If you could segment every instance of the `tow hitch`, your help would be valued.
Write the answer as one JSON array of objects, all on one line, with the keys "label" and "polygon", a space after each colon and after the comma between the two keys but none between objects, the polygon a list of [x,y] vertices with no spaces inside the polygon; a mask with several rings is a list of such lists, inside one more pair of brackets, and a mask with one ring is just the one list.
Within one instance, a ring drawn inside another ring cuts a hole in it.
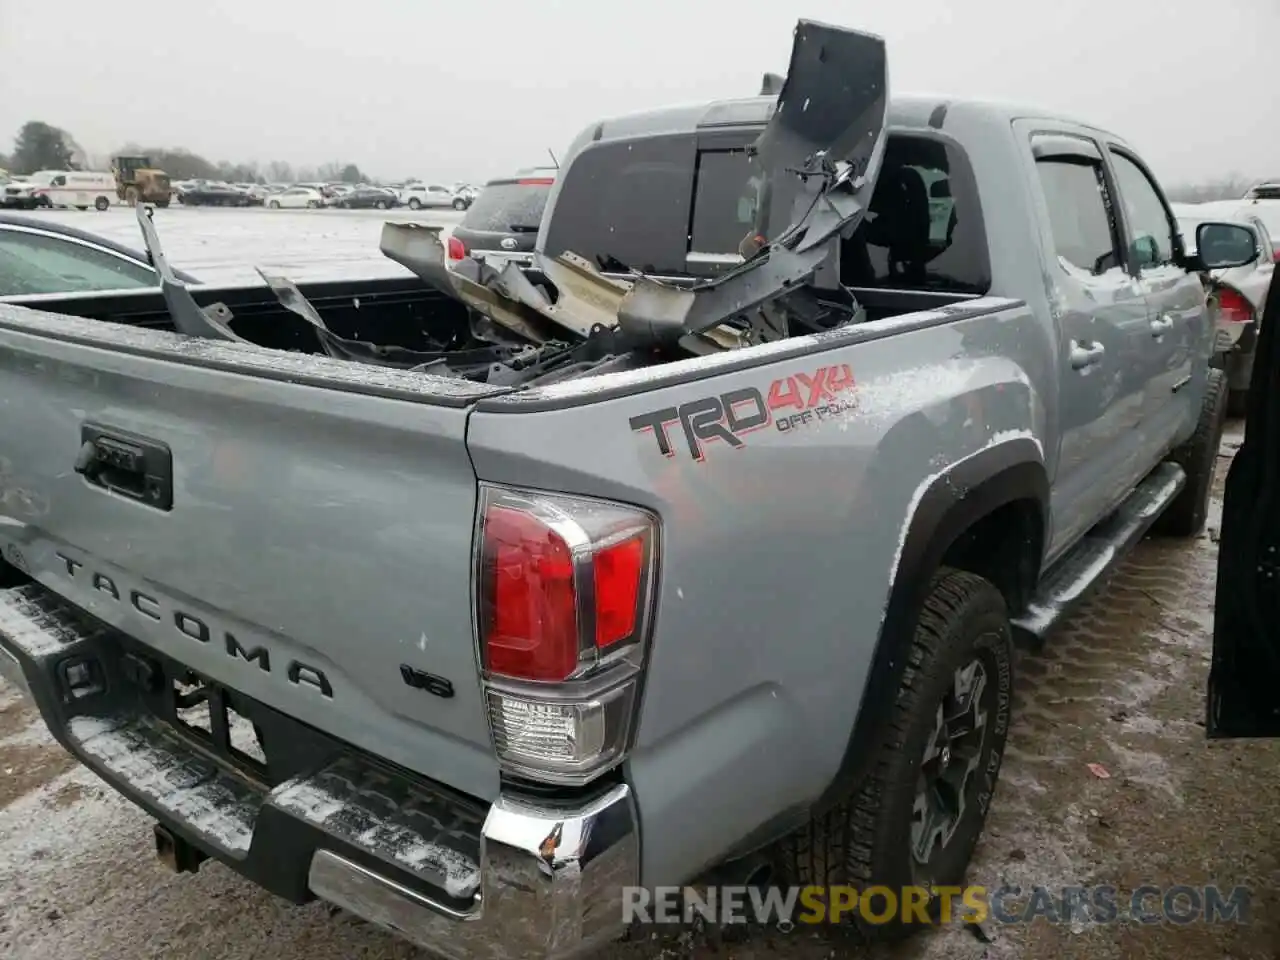
[{"label": "tow hitch", "polygon": [[197,873],[200,864],[209,857],[184,839],[175,835],[162,825],[156,824],[154,828],[157,857],[174,873]]}]

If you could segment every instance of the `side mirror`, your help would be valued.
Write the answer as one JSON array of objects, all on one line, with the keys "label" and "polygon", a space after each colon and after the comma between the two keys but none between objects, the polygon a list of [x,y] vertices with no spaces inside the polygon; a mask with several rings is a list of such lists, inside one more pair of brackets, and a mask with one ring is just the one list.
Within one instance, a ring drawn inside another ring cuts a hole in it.
[{"label": "side mirror", "polygon": [[1196,232],[1196,256],[1199,261],[1198,268],[1202,270],[1219,270],[1249,265],[1257,261],[1259,257],[1256,238],[1252,230],[1242,225],[1224,222],[1205,222],[1198,225]]}]

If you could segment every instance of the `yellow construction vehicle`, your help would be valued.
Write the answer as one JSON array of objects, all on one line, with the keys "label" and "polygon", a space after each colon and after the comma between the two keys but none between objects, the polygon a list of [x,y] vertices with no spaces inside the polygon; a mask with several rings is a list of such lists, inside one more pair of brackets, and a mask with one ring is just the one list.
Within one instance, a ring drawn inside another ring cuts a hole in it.
[{"label": "yellow construction vehicle", "polygon": [[112,170],[115,180],[118,198],[131,206],[139,202],[150,203],[160,207],[168,207],[171,197],[170,177],[163,171],[152,167],[150,158],[143,156],[120,156],[112,159]]}]

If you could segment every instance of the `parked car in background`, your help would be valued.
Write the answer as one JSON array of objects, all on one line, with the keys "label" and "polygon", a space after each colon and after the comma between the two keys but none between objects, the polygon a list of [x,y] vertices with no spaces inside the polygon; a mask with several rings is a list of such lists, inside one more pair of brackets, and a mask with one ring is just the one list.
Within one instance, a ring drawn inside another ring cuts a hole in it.
[{"label": "parked car in background", "polygon": [[5,185],[0,201],[0,206],[10,209],[32,210],[52,207],[52,202],[48,195],[37,192],[42,187],[46,185],[55,177],[66,171],[39,171],[24,178],[16,178]]},{"label": "parked car in background", "polygon": [[[1275,269],[1275,245],[1266,224],[1258,216],[1246,213],[1230,220],[1249,229],[1254,236],[1258,258],[1250,265],[1212,272],[1209,276],[1210,288],[1217,315],[1217,339],[1214,352],[1222,354],[1229,387],[1228,412],[1235,417],[1244,415],[1258,337],[1264,317],[1266,297]],[[1173,208],[1189,252],[1195,254],[1197,229],[1202,222],[1223,220],[1222,215],[1205,213],[1199,209],[1202,205],[1175,204]]]},{"label": "parked car in background", "polygon": [[503,261],[514,261],[524,265],[531,264],[539,228],[548,195],[555,181],[555,168],[537,168],[524,175],[490,181],[479,194],[447,241],[447,252],[451,262],[456,262],[468,256],[497,264]]},{"label": "parked car in background", "polygon": [[387,188],[365,185],[361,185],[338,195],[328,202],[328,206],[343,209],[388,209],[400,205],[400,200],[394,191]]},{"label": "parked car in background", "polygon": [[1245,200],[1247,212],[1259,218],[1264,222],[1273,241],[1273,260],[1280,262],[1280,180],[1267,180],[1255,185],[1247,194]]},{"label": "parked car in background", "polygon": [[260,185],[251,183],[238,183],[232,185],[234,189],[242,193],[247,200],[247,205],[254,206],[260,206],[264,205],[266,195],[266,191],[264,187]]},{"label": "parked car in background", "polygon": [[183,205],[192,206],[248,206],[252,203],[248,192],[229,184],[207,181],[198,181],[179,193],[178,198]]},{"label": "parked car in background", "polygon": [[400,202],[412,209],[431,208],[452,208],[458,210],[465,210],[470,202],[445,186],[416,183],[405,187],[400,191]]},{"label": "parked car in background", "polygon": [[480,191],[479,187],[470,184],[462,183],[453,185],[452,189],[456,197],[460,198],[469,206],[474,202]]},{"label": "parked car in background", "polygon": [[[159,287],[158,277],[144,253],[87,232],[50,222],[9,214],[0,214],[0,299],[17,296],[48,295],[82,292],[129,290]],[[182,271],[174,271],[187,283],[198,283],[197,279]]]},{"label": "parked car in background", "polygon": [[325,198],[319,190],[311,187],[303,186],[295,186],[274,194],[267,199],[266,206],[273,209],[319,208],[326,204]]}]

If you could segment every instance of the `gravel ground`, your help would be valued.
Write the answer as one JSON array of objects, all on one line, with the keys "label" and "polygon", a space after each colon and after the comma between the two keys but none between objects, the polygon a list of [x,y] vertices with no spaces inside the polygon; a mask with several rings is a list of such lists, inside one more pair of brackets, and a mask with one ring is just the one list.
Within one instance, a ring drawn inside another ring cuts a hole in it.
[{"label": "gravel ground", "polygon": [[[207,284],[262,283],[253,266],[269,266],[285,272],[296,281],[351,277],[412,276],[406,269],[382,256],[378,248],[384,220],[415,221],[452,227],[464,216],[454,211],[295,210],[184,208],[179,206],[155,210],[154,222],[166,255],[172,265],[185,270]],[[24,214],[92,232],[139,250],[144,246],[133,208],[114,207],[105,212],[68,210],[36,211]]]},{"label": "gravel ground", "polygon": [[[1280,742],[1209,744],[1203,737],[1203,698],[1209,658],[1221,483],[1243,427],[1236,422],[1225,436],[1209,529],[1195,542],[1146,540],[1105,591],[1095,597],[1039,652],[1019,655],[1016,714],[999,788],[969,879],[988,888],[1109,884],[1128,892],[1144,883],[1252,887],[1250,923],[1238,924],[987,925],[987,942],[960,926],[922,935],[892,950],[868,950],[804,933],[762,935],[716,948],[685,936],[628,943],[606,950],[601,960],[719,956],[748,960],[815,960],[834,956],[891,960],[1018,960],[1024,958],[1243,960],[1280,957],[1280,920],[1275,893],[1280,822],[1269,815]],[[174,877],[155,860],[149,819],[72,761],[49,737],[33,712],[0,680],[0,955],[33,960],[148,960],[178,956],[288,960],[425,960],[425,954],[319,903],[301,909],[274,899],[214,862],[194,876]],[[257,280],[245,262],[284,268],[299,279],[400,270],[376,252],[383,213],[173,209],[156,213],[171,260],[209,282]],[[137,229],[127,210],[104,213],[56,212],[41,215],[138,245]],[[391,216],[454,223],[456,214],[404,214]],[[1087,765],[1099,763],[1109,776],[1097,777]]]}]

